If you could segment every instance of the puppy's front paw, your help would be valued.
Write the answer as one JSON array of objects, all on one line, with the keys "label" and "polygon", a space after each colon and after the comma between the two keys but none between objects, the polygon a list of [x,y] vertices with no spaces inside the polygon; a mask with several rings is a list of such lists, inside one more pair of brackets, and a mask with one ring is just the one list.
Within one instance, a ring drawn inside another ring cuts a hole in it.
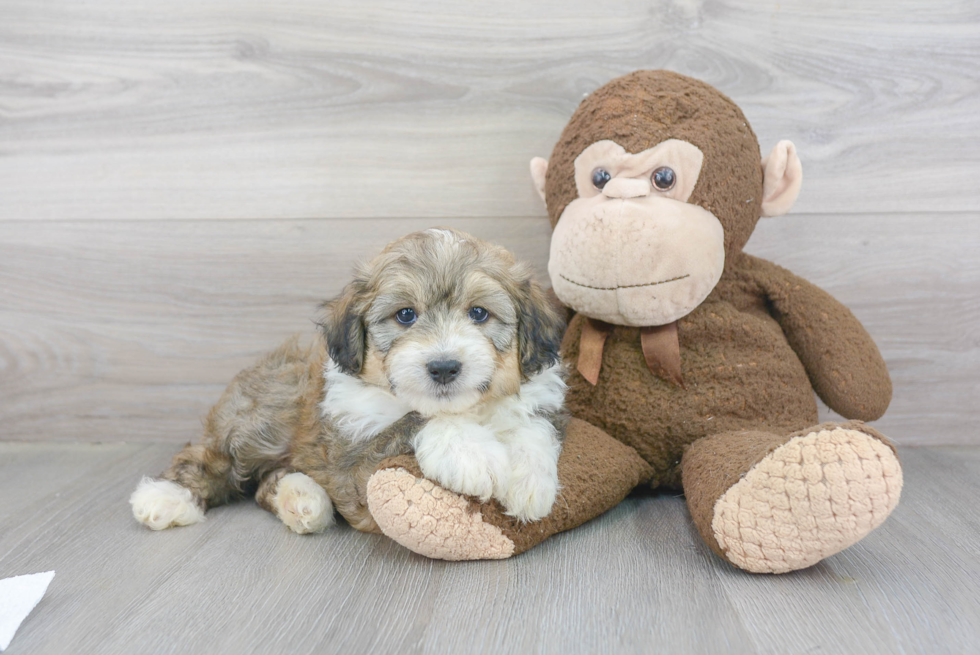
[{"label": "puppy's front paw", "polygon": [[511,478],[511,484],[502,502],[507,514],[515,517],[524,522],[531,522],[539,520],[547,516],[551,511],[557,497],[558,485],[557,470],[536,469]]},{"label": "puppy's front paw", "polygon": [[[501,497],[509,482],[509,462],[506,448],[501,444],[491,441],[490,443],[472,444],[457,451],[457,458],[452,465],[453,471],[443,473],[447,478],[444,484],[448,489],[467,495],[478,497],[484,502],[495,496]],[[439,478],[434,478],[440,482]]]},{"label": "puppy's front paw", "polygon": [[525,522],[537,521],[550,514],[557,496],[559,486],[557,465],[560,452],[560,447],[552,425],[543,420],[534,419],[531,425],[512,434],[509,441],[512,470],[511,483],[502,502],[507,513]]},{"label": "puppy's front paw", "polygon": [[502,498],[509,485],[510,462],[506,447],[495,440],[487,429],[476,424],[461,426],[436,424],[432,421],[420,434],[416,442],[416,458],[424,475],[449,490],[462,494],[476,497],[485,502],[493,496]]},{"label": "puppy's front paw", "polygon": [[284,476],[279,482],[276,494],[273,501],[277,516],[284,522],[289,529],[298,534],[304,534],[320,532],[334,522],[334,509],[330,499],[322,487],[311,478],[303,473],[295,472]]},{"label": "puppy's front paw", "polygon": [[205,521],[204,512],[196,502],[191,491],[169,480],[158,480],[144,477],[130,497],[130,501],[134,517],[141,523],[154,530],[161,530],[176,526],[183,526]]}]

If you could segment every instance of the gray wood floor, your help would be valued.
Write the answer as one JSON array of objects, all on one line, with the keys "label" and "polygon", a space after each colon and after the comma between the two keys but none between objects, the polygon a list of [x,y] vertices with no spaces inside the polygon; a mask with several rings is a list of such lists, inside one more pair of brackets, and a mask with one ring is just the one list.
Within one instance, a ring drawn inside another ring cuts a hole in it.
[{"label": "gray wood floor", "polygon": [[126,500],[141,473],[160,471],[176,448],[169,444],[84,444],[0,443],[0,577],[53,569],[58,572],[44,600],[26,620],[8,651],[11,655],[47,653],[561,653],[973,653],[980,637],[980,519],[975,509],[980,487],[980,447],[902,449],[906,486],[901,505],[883,526],[856,546],[808,570],[781,576],[754,576],[737,571],[713,556],[696,535],[681,498],[662,496],[632,498],[590,524],[554,538],[523,555],[503,562],[445,563],[417,557],[383,537],[358,533],[343,524],[317,536],[297,536],[249,501],[211,511],[205,524],[157,533],[142,528],[131,517]]}]

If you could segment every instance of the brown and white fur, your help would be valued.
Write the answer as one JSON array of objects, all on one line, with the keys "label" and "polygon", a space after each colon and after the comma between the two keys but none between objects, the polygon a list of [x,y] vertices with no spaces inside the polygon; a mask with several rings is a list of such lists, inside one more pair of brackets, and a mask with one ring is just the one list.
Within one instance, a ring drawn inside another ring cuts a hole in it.
[{"label": "brown and white fur", "polygon": [[[424,474],[447,489],[483,499],[497,498],[511,516],[530,522],[548,515],[558,492],[557,461],[566,418],[563,408],[565,387],[558,352],[564,324],[526,268],[506,251],[455,230],[431,229],[398,239],[360,270],[338,298],[326,304],[321,333],[312,346],[301,347],[296,337],[236,376],[206,420],[203,442],[185,447],[159,479],[144,478],[130,498],[135,518],[150,528],[159,529],[201,522],[207,509],[250,494],[296,533],[318,532],[333,522],[334,507],[358,530],[379,531],[366,504],[366,482],[383,458],[414,452]],[[395,314],[412,308],[416,318],[410,325],[399,321]]]}]

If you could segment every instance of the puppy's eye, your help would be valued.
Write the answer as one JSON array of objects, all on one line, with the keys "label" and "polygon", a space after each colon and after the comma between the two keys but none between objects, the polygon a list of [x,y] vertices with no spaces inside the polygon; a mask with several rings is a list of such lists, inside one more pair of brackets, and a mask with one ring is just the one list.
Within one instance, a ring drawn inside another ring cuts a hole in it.
[{"label": "puppy's eye", "polygon": [[659,167],[651,174],[651,181],[656,188],[661,191],[667,191],[673,188],[676,183],[676,176],[673,170],[668,167]]},{"label": "puppy's eye", "polygon": [[415,310],[411,308],[405,308],[398,310],[395,314],[395,318],[400,324],[407,325],[411,325],[416,321],[417,317]]},{"label": "puppy's eye", "polygon": [[481,323],[486,321],[489,316],[489,312],[485,309],[481,307],[474,307],[469,310],[469,316],[474,322]]},{"label": "puppy's eye", "polygon": [[596,168],[592,173],[592,183],[597,189],[601,190],[611,178],[611,176],[609,172],[602,168]]}]

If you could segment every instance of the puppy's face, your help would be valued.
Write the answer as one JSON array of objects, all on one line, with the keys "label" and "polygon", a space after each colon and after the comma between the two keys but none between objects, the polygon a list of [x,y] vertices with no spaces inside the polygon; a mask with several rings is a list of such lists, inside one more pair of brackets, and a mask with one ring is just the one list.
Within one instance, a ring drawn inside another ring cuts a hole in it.
[{"label": "puppy's face", "polygon": [[324,330],[330,355],[343,372],[390,391],[423,415],[461,412],[489,400],[518,392],[522,379],[556,362],[564,324],[531,277],[527,267],[517,264],[508,252],[455,230],[434,229],[416,233],[395,241],[359,272],[340,297],[328,304]]}]

